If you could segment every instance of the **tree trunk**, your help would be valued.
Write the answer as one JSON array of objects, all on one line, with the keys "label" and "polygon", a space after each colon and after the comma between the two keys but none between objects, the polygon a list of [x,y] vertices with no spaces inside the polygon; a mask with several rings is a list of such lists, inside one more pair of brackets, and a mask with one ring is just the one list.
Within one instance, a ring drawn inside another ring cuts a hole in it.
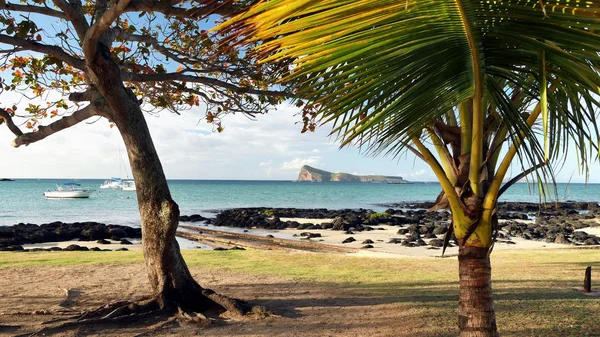
[{"label": "tree trunk", "polygon": [[459,272],[460,284],[459,307],[459,325],[461,337],[485,337],[498,336],[493,301],[491,283],[491,269],[488,248],[472,247],[461,244],[459,248]]},{"label": "tree trunk", "polygon": [[179,207],[171,197],[167,181],[142,111],[136,97],[122,82],[119,68],[113,60],[107,47],[98,42],[98,53],[94,58],[86,54],[86,63],[92,82],[105,99],[104,114],[113,121],[119,130],[124,141],[135,181],[142,228],[142,243],[148,276],[155,298],[163,309],[171,310],[180,307],[196,311],[204,311],[209,308],[219,310],[226,309],[221,297],[209,290],[203,288],[193,279],[181,254],[175,235],[178,225]]},{"label": "tree trunk", "polygon": [[181,254],[175,235],[178,226],[179,210],[178,205],[172,200],[164,172],[151,138],[150,133],[142,112],[139,108],[130,110],[127,114],[116,117],[114,121],[122,136],[127,150],[132,171],[135,181],[142,228],[142,243],[148,276],[153,292],[158,296],[162,306],[169,306],[171,302],[180,303],[187,307],[194,306],[195,309],[202,310],[215,303],[199,301],[202,289],[192,277]]}]

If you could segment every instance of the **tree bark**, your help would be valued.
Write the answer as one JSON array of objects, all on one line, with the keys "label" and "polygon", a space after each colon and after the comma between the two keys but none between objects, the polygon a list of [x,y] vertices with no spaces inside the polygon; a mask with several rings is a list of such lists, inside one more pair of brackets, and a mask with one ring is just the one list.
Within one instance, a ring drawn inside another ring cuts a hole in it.
[{"label": "tree bark", "polygon": [[491,266],[487,248],[473,247],[466,246],[461,244],[459,248],[459,272],[460,284],[459,307],[459,325],[461,337],[493,337],[498,336],[493,301],[491,283]]},{"label": "tree bark", "polygon": [[127,114],[119,116],[114,121],[122,136],[127,150],[132,171],[135,180],[142,231],[142,243],[149,280],[153,291],[158,297],[161,306],[166,307],[174,303],[181,304],[186,307],[203,310],[210,306],[215,304],[201,295],[203,290],[192,277],[181,254],[175,235],[178,226],[179,210],[178,206],[171,197],[167,182],[159,158],[155,149],[145,120],[142,111],[138,108],[130,110]]},{"label": "tree bark", "polygon": [[100,43],[95,56],[86,55],[86,66],[92,82],[106,101],[105,116],[113,121],[120,132],[126,147],[135,183],[141,222],[143,251],[150,283],[156,300],[163,309],[174,310],[180,307],[196,311],[204,311],[208,309],[226,309],[211,299],[216,295],[212,291],[204,289],[193,279],[181,254],[175,235],[178,226],[179,210],[178,206],[171,196],[167,181],[142,111],[136,98],[131,91],[125,87],[120,77],[120,70],[108,52],[108,48]]}]

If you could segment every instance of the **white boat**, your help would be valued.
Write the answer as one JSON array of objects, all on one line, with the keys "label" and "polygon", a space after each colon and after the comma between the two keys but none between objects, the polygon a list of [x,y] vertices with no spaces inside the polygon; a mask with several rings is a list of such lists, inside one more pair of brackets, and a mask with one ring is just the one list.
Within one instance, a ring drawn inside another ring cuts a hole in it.
[{"label": "white boat", "polygon": [[132,180],[125,180],[121,182],[121,189],[124,191],[136,191],[136,186],[134,181]]},{"label": "white boat", "polygon": [[110,179],[105,181],[104,182],[100,187],[102,189],[119,189],[122,187],[121,184],[121,178],[114,178],[114,177]]},{"label": "white boat", "polygon": [[43,193],[46,198],[89,198],[93,190],[86,188],[80,188],[80,184],[72,182],[68,182],[61,185],[56,184],[56,189],[53,191],[47,191]]}]

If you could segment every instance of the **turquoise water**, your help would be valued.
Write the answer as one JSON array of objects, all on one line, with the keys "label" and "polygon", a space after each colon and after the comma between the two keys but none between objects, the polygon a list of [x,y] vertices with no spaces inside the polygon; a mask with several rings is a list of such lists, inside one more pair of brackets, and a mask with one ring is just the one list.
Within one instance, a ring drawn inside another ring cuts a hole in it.
[{"label": "turquoise water", "polygon": [[[262,206],[268,207],[321,208],[337,209],[350,208],[368,208],[380,211],[384,209],[375,205],[381,203],[411,202],[418,201],[434,201],[441,188],[438,183],[390,184],[346,183],[300,183],[289,181],[221,181],[199,180],[173,180],[169,182],[173,197],[180,206],[181,214],[188,214],[198,213],[206,215],[208,210],[242,207]],[[116,190],[100,190],[99,187],[103,180],[77,180],[85,187],[97,189],[90,199],[44,199],[43,192],[65,181],[48,179],[21,179],[13,182],[0,182],[0,225],[10,225],[22,222],[27,222],[39,224],[52,221],[74,222],[79,221],[90,221],[126,225],[139,225],[139,217],[135,192],[128,192]],[[600,200],[600,184],[558,184],[559,200],[594,201]],[[501,197],[501,201],[527,201],[536,202],[539,200],[536,185],[516,184]]]}]

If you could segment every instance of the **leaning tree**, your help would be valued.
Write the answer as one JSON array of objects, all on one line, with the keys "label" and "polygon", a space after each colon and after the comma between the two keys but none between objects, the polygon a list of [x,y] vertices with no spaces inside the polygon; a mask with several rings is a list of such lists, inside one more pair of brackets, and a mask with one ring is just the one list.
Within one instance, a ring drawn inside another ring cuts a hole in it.
[{"label": "leaning tree", "polygon": [[318,123],[331,123],[342,145],[356,144],[376,153],[398,153],[408,149],[429,164],[444,189],[434,208],[448,208],[452,215],[452,228],[459,246],[460,299],[458,316],[461,336],[496,336],[497,332],[491,287],[490,255],[497,227],[496,204],[510,165],[518,157],[524,170],[516,179],[535,171],[539,181],[552,181],[553,170],[549,163],[565,154],[569,146],[575,148],[584,169],[597,152],[598,132],[596,122],[600,71],[600,3],[596,1],[516,1],[357,0],[299,0],[292,3],[282,0],[264,0],[224,24],[220,29],[235,33],[236,43],[261,42],[255,50],[263,62],[293,60],[292,72],[283,80],[296,87],[299,97],[308,98],[316,112],[313,116]]},{"label": "leaning tree", "polygon": [[100,312],[114,309],[112,316],[138,310],[189,311],[220,310],[241,313],[245,310],[241,302],[232,300],[201,287],[192,277],[181,255],[175,236],[180,209],[172,197],[143,114],[144,111],[168,110],[177,113],[197,107],[205,108],[206,121],[213,124],[215,131],[222,132],[221,117],[226,113],[236,113],[252,116],[266,112],[282,100],[283,92],[269,90],[272,79],[278,77],[285,67],[260,65],[250,60],[251,52],[231,48],[221,49],[207,33],[206,29],[214,25],[213,21],[245,6],[245,2],[225,3],[213,0],[200,1],[174,0],[86,0],[25,0],[12,2],[0,1],[0,37],[3,78],[2,90],[19,92],[32,100],[24,109],[3,100],[4,109],[0,109],[0,118],[16,136],[13,147],[34,143],[94,116],[104,117],[118,128],[125,144],[136,185],[142,232],[142,245],[153,297],[143,305],[114,308],[110,307]]}]

